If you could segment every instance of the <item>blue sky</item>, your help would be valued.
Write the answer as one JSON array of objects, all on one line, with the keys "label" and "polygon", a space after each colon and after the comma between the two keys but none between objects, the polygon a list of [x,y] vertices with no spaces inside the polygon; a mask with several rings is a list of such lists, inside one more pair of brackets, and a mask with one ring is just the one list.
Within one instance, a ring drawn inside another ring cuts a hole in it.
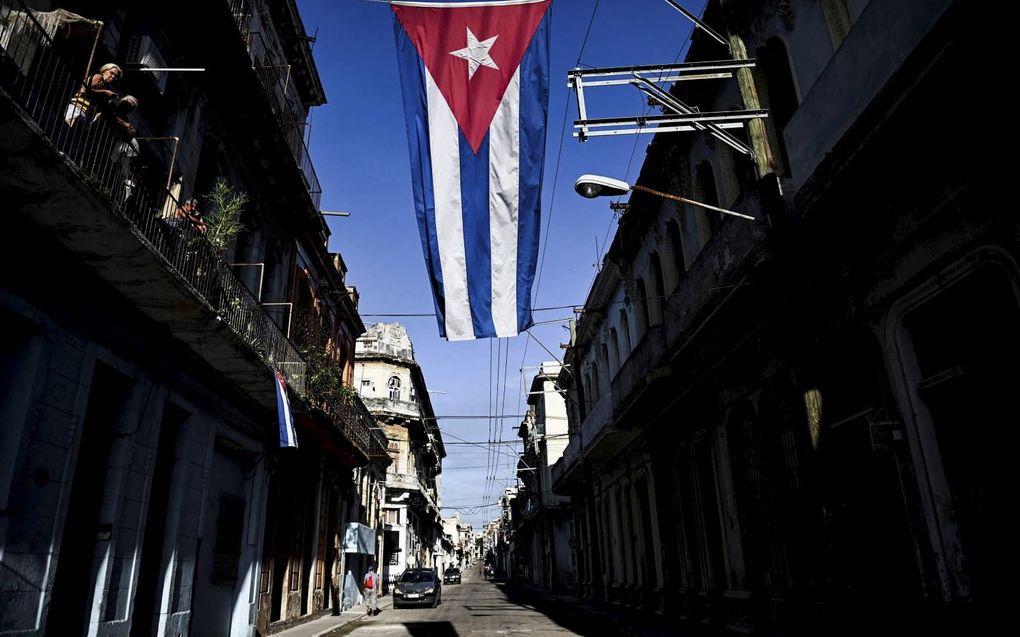
[{"label": "blue sky", "polygon": [[[448,447],[442,478],[444,507],[462,508],[461,517],[477,526],[496,516],[495,498],[514,481],[518,444],[498,446],[498,455],[489,451],[488,439],[517,440],[515,428],[526,409],[525,392],[540,362],[563,357],[559,345],[569,340],[564,321],[573,315],[568,308],[535,312],[535,318],[534,339],[523,334],[511,339],[447,342],[439,337],[435,317],[380,317],[372,314],[429,314],[433,307],[414,213],[407,143],[396,62],[392,14],[386,3],[366,0],[298,0],[307,33],[318,35],[312,51],[329,101],[311,114],[311,152],[323,190],[322,209],[351,211],[350,218],[329,217],[331,251],[341,252],[349,268],[348,283],[357,286],[361,297],[360,309],[366,323],[400,321],[409,331]],[[663,0],[554,0],[551,18],[551,78],[542,216],[542,248],[532,308],[582,305],[616,222],[606,199],[584,200],[573,192],[573,183],[581,173],[597,173],[630,180],[637,174],[651,135],[600,137],[582,144],[570,136],[577,114],[575,97],[566,88],[566,72],[577,65],[594,67],[672,63],[688,40],[691,23]],[[633,115],[646,113],[646,101],[631,87],[586,92],[590,116]],[[705,0],[680,0],[687,9],[700,16]],[[482,446],[458,444],[459,440],[480,441]],[[444,508],[444,517],[452,515],[455,508]],[[453,419],[444,416],[480,416]]]}]

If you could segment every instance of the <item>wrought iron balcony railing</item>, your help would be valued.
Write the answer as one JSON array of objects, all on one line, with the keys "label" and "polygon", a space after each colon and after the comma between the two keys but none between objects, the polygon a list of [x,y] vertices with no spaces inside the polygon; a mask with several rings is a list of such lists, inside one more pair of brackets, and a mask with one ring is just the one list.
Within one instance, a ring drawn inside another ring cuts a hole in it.
[{"label": "wrought iron balcony railing", "polygon": [[303,176],[307,188],[316,210],[320,208],[321,186],[309,153],[305,137],[306,121],[293,106],[287,94],[291,89],[291,66],[277,51],[282,50],[280,46],[272,46],[269,41],[270,37],[261,31],[252,30],[253,17],[264,13],[265,9],[259,0],[229,0],[229,8],[252,61],[252,67],[258,78],[259,89],[275,116],[288,145]]},{"label": "wrought iron balcony railing", "polygon": [[0,0],[0,86],[39,128],[46,139],[76,166],[82,178],[101,195],[115,214],[128,223],[136,237],[174,273],[185,281],[195,296],[219,314],[221,320],[269,366],[279,368],[293,389],[303,396],[305,389],[305,362],[289,339],[283,334],[253,294],[225,264],[210,244],[191,226],[172,224],[179,203],[166,187],[165,178],[155,183],[133,165],[138,146],[131,150],[130,140],[110,118],[90,112],[68,125],[68,103],[82,85],[83,60],[64,60],[57,52],[53,40],[22,1]]},{"label": "wrought iron balcony railing", "polygon": [[357,395],[352,393],[334,392],[319,399],[320,405],[324,412],[331,417],[336,425],[344,435],[367,456],[374,454],[375,442],[372,429],[377,426],[373,417],[369,413]]},{"label": "wrought iron balcony railing", "polygon": [[330,344],[336,338],[336,334],[330,333],[329,324],[318,315],[309,311],[300,309],[293,312],[291,335],[305,356],[308,380],[307,397],[310,403],[320,408],[332,419],[339,430],[369,458],[389,458],[387,439],[360,398],[351,388],[343,386],[342,362],[337,359],[334,348]]}]

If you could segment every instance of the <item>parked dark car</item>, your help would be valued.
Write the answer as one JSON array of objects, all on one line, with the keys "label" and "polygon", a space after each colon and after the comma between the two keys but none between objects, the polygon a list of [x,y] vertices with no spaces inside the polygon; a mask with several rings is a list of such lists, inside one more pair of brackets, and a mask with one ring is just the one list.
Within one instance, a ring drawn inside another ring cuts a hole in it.
[{"label": "parked dark car", "polygon": [[412,605],[437,607],[441,602],[441,590],[442,584],[435,569],[425,568],[406,569],[395,584],[393,590],[393,609]]},{"label": "parked dark car", "polygon": [[450,584],[454,583],[459,584],[461,583],[461,572],[459,568],[453,567],[448,567],[445,572],[443,580],[444,584]]}]

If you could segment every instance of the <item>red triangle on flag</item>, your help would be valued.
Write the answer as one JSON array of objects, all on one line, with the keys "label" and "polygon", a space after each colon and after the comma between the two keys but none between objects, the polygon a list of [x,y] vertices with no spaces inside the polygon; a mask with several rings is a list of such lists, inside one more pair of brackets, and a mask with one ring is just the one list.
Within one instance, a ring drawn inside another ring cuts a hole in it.
[{"label": "red triangle on flag", "polygon": [[472,149],[477,153],[507,88],[550,4],[550,0],[520,4],[477,4],[433,6],[391,4],[393,11],[414,45],[449,106]]}]

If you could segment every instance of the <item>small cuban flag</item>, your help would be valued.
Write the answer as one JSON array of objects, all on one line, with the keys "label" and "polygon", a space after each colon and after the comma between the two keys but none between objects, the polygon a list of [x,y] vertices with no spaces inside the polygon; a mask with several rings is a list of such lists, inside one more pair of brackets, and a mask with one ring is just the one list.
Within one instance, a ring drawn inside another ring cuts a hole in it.
[{"label": "small cuban flag", "polygon": [[298,447],[297,437],[290,408],[286,383],[282,375],[279,371],[274,370],[275,378],[278,413],[279,435],[280,447]]},{"label": "small cuban flag", "polygon": [[531,327],[531,291],[536,269],[540,224],[540,199],[544,158],[549,81],[549,0],[511,0],[502,2],[391,2],[395,23],[396,40],[409,145],[416,212],[441,335],[450,340],[512,336]]}]

